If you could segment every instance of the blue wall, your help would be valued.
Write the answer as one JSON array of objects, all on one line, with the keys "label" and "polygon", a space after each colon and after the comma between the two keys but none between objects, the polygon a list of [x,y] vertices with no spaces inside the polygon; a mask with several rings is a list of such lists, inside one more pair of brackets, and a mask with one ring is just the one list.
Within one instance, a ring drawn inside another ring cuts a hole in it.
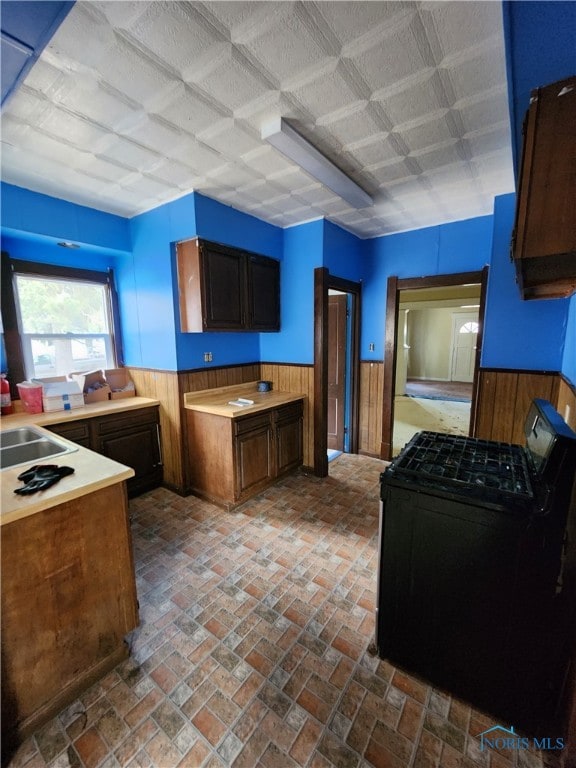
[{"label": "blue wall", "polygon": [[314,355],[314,269],[323,265],[322,251],[323,247],[324,222],[320,220],[289,228],[283,231],[283,262],[281,268],[281,331],[277,334],[260,334],[260,359],[267,362],[312,363]]},{"label": "blue wall", "polygon": [[567,379],[571,382],[573,386],[576,386],[576,293],[569,301],[569,306],[567,318],[567,325],[561,371]]},{"label": "blue wall", "polygon": [[[277,259],[282,260],[282,230],[261,220],[199,194],[195,194],[195,230],[193,234],[220,243],[252,250]],[[260,359],[259,333],[180,333],[177,299],[177,281],[174,277],[175,294],[177,360],[179,369],[184,370],[194,368],[219,366],[232,364],[256,362]],[[212,352],[212,363],[204,363],[204,352]],[[185,239],[181,237],[172,239]]]},{"label": "blue wall", "polygon": [[483,346],[482,365],[486,367],[561,371],[564,344],[564,339],[569,307],[569,299],[535,300],[523,301],[515,281],[515,270],[509,256],[511,233],[514,220],[515,196],[511,194],[495,198],[494,236],[487,297],[485,333]]},{"label": "blue wall", "polygon": [[[366,360],[382,360],[384,356],[384,336],[387,281],[390,276],[402,278],[447,274],[480,270],[490,261],[493,220],[492,215],[382,237],[365,241],[366,263],[363,297],[363,311],[361,357]],[[374,352],[368,349],[370,342],[375,344]]]},{"label": "blue wall", "polygon": [[576,3],[553,0],[548,2],[516,0],[503,3],[503,12],[508,71],[508,81],[512,113],[511,118],[516,159],[518,165],[522,144],[521,133],[524,116],[529,104],[531,90],[571,76],[576,73]]}]

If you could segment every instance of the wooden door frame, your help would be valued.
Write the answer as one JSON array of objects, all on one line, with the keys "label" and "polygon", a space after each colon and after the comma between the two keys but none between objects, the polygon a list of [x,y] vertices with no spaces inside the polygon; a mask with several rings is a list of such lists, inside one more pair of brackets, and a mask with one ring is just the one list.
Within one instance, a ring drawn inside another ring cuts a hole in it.
[{"label": "wooden door frame", "polygon": [[360,330],[361,284],[331,275],[325,266],[314,269],[314,446],[314,475],[325,478],[328,474],[327,442],[328,392],[328,289],[335,289],[352,295],[352,307],[351,320],[352,326],[350,355],[352,376],[350,389],[351,407],[351,418],[349,428],[349,439],[350,453],[358,453],[359,427],[359,375],[360,367],[359,352]]},{"label": "wooden door frame", "polygon": [[480,305],[478,317],[479,325],[474,371],[469,430],[470,436],[475,433],[477,418],[477,402],[478,380],[482,348],[487,284],[489,267],[485,266],[481,271],[469,272],[413,278],[400,279],[396,276],[388,277],[386,301],[386,312],[384,346],[383,396],[380,458],[387,460],[392,459],[393,445],[394,403],[394,388],[396,372],[396,342],[399,302],[399,293],[403,290],[461,285],[472,283],[481,283]]}]

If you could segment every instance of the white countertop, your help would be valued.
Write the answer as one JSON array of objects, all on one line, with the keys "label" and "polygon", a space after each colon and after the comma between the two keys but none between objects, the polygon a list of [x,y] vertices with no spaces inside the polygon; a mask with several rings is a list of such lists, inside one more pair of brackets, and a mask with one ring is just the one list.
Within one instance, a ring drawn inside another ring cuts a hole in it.
[{"label": "white countertop", "polygon": [[[130,478],[135,474],[133,469],[55,435],[44,428],[54,424],[123,412],[159,404],[157,400],[140,397],[96,403],[72,410],[37,414],[18,413],[0,418],[0,431],[26,426],[37,426],[49,436],[75,449],[70,453],[35,461],[0,471],[1,496],[0,525],[9,523]],[[23,485],[16,477],[30,466],[40,463],[73,467],[76,472],[63,478],[52,487],[28,496],[22,496],[14,493],[14,489]]]}]

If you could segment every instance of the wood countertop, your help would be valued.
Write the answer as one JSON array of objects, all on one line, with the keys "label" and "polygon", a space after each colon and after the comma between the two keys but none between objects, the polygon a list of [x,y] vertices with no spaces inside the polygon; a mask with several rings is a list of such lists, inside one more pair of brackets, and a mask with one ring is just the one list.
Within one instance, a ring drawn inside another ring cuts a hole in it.
[{"label": "wood countertop", "polygon": [[[0,431],[26,426],[37,426],[49,437],[71,448],[72,452],[0,470],[1,494],[0,526],[83,496],[105,487],[127,480],[135,474],[133,469],[67,440],[44,429],[53,424],[134,410],[159,404],[157,400],[139,397],[91,404],[69,411],[60,411],[36,414],[19,413],[0,417]],[[14,493],[14,489],[22,486],[22,482],[17,479],[18,475],[34,464],[51,464],[73,467],[76,472],[63,478],[52,487],[28,496],[21,496]]]},{"label": "wood countertop", "polygon": [[[277,391],[261,392],[257,391],[257,382],[250,382],[243,384],[185,393],[184,398],[184,408],[192,410],[233,419],[275,408],[304,399],[305,394]],[[230,401],[239,399],[238,398],[253,400],[253,405],[230,405]]]}]

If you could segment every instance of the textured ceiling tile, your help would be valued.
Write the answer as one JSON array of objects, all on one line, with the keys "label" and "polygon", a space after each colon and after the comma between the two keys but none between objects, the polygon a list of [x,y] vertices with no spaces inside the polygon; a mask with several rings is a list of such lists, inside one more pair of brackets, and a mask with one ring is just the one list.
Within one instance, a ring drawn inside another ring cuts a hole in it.
[{"label": "textured ceiling tile", "polygon": [[253,0],[219,0],[215,2],[206,2],[202,3],[203,8],[221,22],[224,28],[231,30],[230,38],[237,43],[249,40],[254,36],[262,34],[267,28],[278,24],[285,15],[291,12],[292,2],[253,2]]},{"label": "textured ceiling tile", "polygon": [[151,4],[132,21],[124,25],[131,37],[137,41],[140,45],[154,53],[158,59],[164,62],[182,75],[193,68],[200,59],[211,51],[216,43],[221,41],[221,37],[204,22],[202,18],[194,9],[194,4],[173,2],[160,3],[156,2]]},{"label": "textured ceiling tile", "polygon": [[262,151],[262,144],[260,138],[257,139],[248,133],[232,119],[224,119],[217,122],[214,126],[203,131],[197,134],[199,139],[205,144],[224,156],[237,157],[242,158],[253,153]]},{"label": "textured ceiling tile", "polygon": [[443,68],[448,76],[457,99],[464,99],[473,94],[481,93],[499,87],[505,87],[506,81],[506,76],[503,57],[493,55],[493,49],[479,51],[478,55],[466,60],[458,60],[449,66],[443,63]]},{"label": "textured ceiling tile", "polygon": [[352,154],[356,162],[369,169],[398,159],[399,155],[395,146],[387,133],[375,133],[363,141],[345,145],[344,151]]},{"label": "textured ceiling tile", "polygon": [[352,58],[353,62],[372,92],[388,87],[397,81],[427,69],[429,62],[425,60],[420,49],[411,24],[407,24],[398,29],[394,36],[387,36],[385,41],[380,40],[371,48]]},{"label": "textured ceiling tile", "polygon": [[133,120],[140,111],[136,104],[129,101],[122,95],[107,87],[102,83],[97,83],[90,77],[87,82],[82,78],[77,78],[75,83],[71,77],[70,82],[71,87],[60,93],[57,103],[73,112],[113,131],[124,122]]},{"label": "textured ceiling tile", "polygon": [[231,46],[226,46],[214,66],[202,76],[194,78],[194,82],[205,92],[217,101],[226,104],[227,108],[233,110],[259,97],[268,86],[259,73],[249,62],[233,50]]},{"label": "textured ceiling tile", "polygon": [[42,115],[42,119],[37,122],[39,128],[66,143],[81,149],[89,147],[96,151],[102,141],[106,139],[108,132],[103,128],[92,122],[72,114],[58,107],[53,107]]},{"label": "textured ceiling tile", "polygon": [[161,159],[159,155],[131,141],[118,137],[111,137],[108,146],[103,147],[99,154],[104,160],[108,159],[133,170],[144,171],[154,167]]},{"label": "textured ceiling tile", "polygon": [[99,70],[104,81],[120,92],[127,94],[134,100],[145,106],[150,96],[156,97],[158,92],[171,90],[172,81],[167,71],[157,66],[151,58],[144,56],[124,39],[117,35],[113,45],[107,52],[106,56],[99,65]]},{"label": "textured ceiling tile", "polygon": [[412,13],[412,4],[404,2],[367,2],[360,0],[356,2],[320,2],[310,3],[331,27],[341,43],[345,45],[369,33],[376,28],[381,29],[399,14]]},{"label": "textured ceiling tile", "polygon": [[451,2],[439,2],[425,3],[421,9],[421,13],[429,14],[445,57],[460,50],[474,46],[479,42],[490,37],[499,24],[499,16],[502,12],[500,4],[492,1],[482,0],[477,0],[473,3],[451,0]]},{"label": "textured ceiling tile", "polygon": [[231,163],[227,163],[212,171],[207,174],[207,178],[213,182],[220,183],[225,186],[236,188],[251,184],[260,179],[258,175],[246,166],[243,167],[237,164]]},{"label": "textured ceiling tile", "polygon": [[503,87],[491,92],[487,92],[482,98],[461,102],[456,105],[461,117],[466,133],[477,131],[502,122],[503,117],[507,115],[507,96],[505,88]]},{"label": "textured ceiling tile", "polygon": [[426,71],[421,79],[415,82],[411,79],[405,88],[398,92],[379,97],[373,97],[373,101],[381,101],[386,113],[394,125],[404,124],[423,117],[427,114],[436,112],[446,106],[440,103],[437,92],[433,86],[435,71]]},{"label": "textured ceiling tile", "polygon": [[374,134],[380,132],[380,128],[370,112],[369,104],[364,104],[354,112],[340,119],[335,120],[324,126],[329,134],[334,137],[346,147],[349,144],[366,140]]},{"label": "textured ceiling tile", "polygon": [[305,20],[305,16],[298,12],[298,3],[291,6],[291,13],[283,16],[282,23],[272,27],[264,25],[261,31],[256,30],[250,40],[243,43],[243,47],[280,83],[294,77],[294,73],[318,65],[330,53],[321,47]]},{"label": "textured ceiling tile", "polygon": [[133,173],[133,171],[102,158],[91,156],[85,160],[82,166],[82,171],[88,176],[109,182],[120,183]]},{"label": "textured ceiling tile", "polygon": [[335,194],[320,184],[314,184],[307,188],[300,189],[295,195],[301,202],[310,205],[321,205],[335,199]]},{"label": "textured ceiling tile", "polygon": [[325,73],[320,77],[308,82],[304,86],[291,88],[290,92],[297,101],[301,104],[317,119],[325,117],[324,124],[331,122],[331,115],[342,110],[355,111],[360,103],[360,96],[344,76],[344,64],[335,67],[336,62],[333,62],[330,67],[331,71]]},{"label": "textured ceiling tile", "polygon": [[402,159],[395,162],[385,164],[369,170],[370,175],[378,186],[385,186],[390,183],[402,179],[409,179],[414,175],[407,166],[404,160]]},{"label": "textured ceiling tile", "polygon": [[294,166],[290,161],[286,159],[283,155],[269,145],[264,145],[253,151],[241,155],[242,161],[251,166],[260,174],[264,176],[273,178],[277,174],[281,174],[290,172]]},{"label": "textured ceiling tile", "polygon": [[440,114],[428,115],[429,120],[408,128],[401,126],[395,129],[393,133],[399,135],[409,148],[411,152],[416,152],[448,142],[455,138],[450,131],[448,123],[447,124],[445,112],[441,112]]},{"label": "textured ceiling tile", "polygon": [[134,125],[123,129],[119,131],[120,134],[130,138],[139,144],[157,153],[158,155],[162,155],[167,145],[177,146],[182,138],[181,131],[174,127],[152,116],[142,114]]},{"label": "textured ceiling tile", "polygon": [[189,87],[182,85],[172,95],[171,101],[161,109],[155,110],[158,115],[182,129],[190,133],[195,134],[214,125],[219,120],[225,117],[224,113],[218,111],[208,104],[206,99]]},{"label": "textured ceiling tile", "polygon": [[[283,227],[324,215],[362,236],[414,228],[485,208],[494,195],[513,190],[502,24],[498,3],[376,2],[158,2],[77,2],[26,80],[3,110],[3,178],[14,183],[122,215],[132,215],[196,189]],[[378,206],[357,212],[259,138],[262,125],[269,119],[282,116],[377,199]]]},{"label": "textured ceiling tile", "polygon": [[453,140],[447,143],[437,146],[430,150],[425,150],[421,152],[412,154],[411,157],[415,160],[422,171],[433,171],[447,165],[463,161],[459,141]]},{"label": "textured ceiling tile", "polygon": [[485,154],[489,154],[500,150],[509,140],[510,131],[508,123],[500,123],[502,124],[490,126],[489,128],[465,136],[464,141],[470,148],[473,157],[481,156]]}]

